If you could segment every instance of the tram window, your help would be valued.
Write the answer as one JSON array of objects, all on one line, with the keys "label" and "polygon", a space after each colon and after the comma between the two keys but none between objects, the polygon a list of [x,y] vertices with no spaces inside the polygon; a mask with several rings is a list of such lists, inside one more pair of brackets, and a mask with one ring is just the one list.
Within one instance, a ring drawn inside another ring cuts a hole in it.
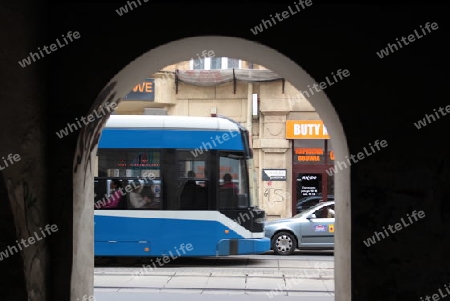
[{"label": "tram window", "polygon": [[[97,178],[94,182],[94,209],[115,209],[119,210],[132,209],[138,209],[147,210],[162,209],[162,201],[161,180],[159,179],[150,180],[145,178],[137,180],[110,178]],[[120,200],[117,206],[111,207],[111,199],[110,197],[113,192],[111,188],[111,182],[117,180],[121,182],[122,188],[117,191],[117,196],[119,196]],[[147,198],[145,203],[141,197],[139,201],[132,202],[131,197],[133,192],[144,196],[144,191],[147,191],[148,200]],[[135,205],[140,202],[139,206]]]},{"label": "tram window", "polygon": [[122,187],[122,188],[126,186],[126,181],[122,181],[118,179],[96,179],[94,183],[94,209],[111,209],[122,210],[127,208],[126,199],[126,193],[124,189],[119,189],[115,191],[112,190],[113,184],[114,182],[118,181]]},{"label": "tram window", "polygon": [[159,179],[144,179],[138,180],[127,180],[128,184],[127,192],[126,197],[127,199],[128,209],[151,210],[157,210],[162,209],[162,205],[161,180]]},{"label": "tram window", "polygon": [[245,160],[242,156],[242,154],[238,154],[221,152],[219,158],[219,209],[229,209],[244,208],[249,206],[249,198],[248,175]]},{"label": "tram window", "polygon": [[123,178],[128,177],[142,177],[151,173],[156,177],[160,177],[160,151],[151,149],[100,149],[98,152],[98,174],[109,177],[119,177]]},{"label": "tram window", "polygon": [[179,208],[183,210],[207,210],[208,208],[209,184],[206,160],[207,156],[206,153],[195,156],[189,151],[178,151],[177,155],[178,169],[178,183]]},{"label": "tram window", "polygon": [[99,208],[102,201],[104,201],[109,194],[109,186],[106,180],[107,179],[103,180],[95,180],[94,183],[94,205],[98,205],[93,207],[96,209]]},{"label": "tram window", "polygon": [[[132,184],[132,180],[140,179],[143,184],[153,184],[149,186],[152,191],[150,200],[149,198],[146,204],[138,209],[160,209],[162,202],[162,190],[160,173],[161,167],[160,157],[162,151],[153,149],[98,149],[98,177],[95,181],[95,209],[136,209],[135,205],[131,207],[130,198],[131,191],[137,192]],[[109,197],[111,194],[110,184],[113,179],[122,181],[122,188],[120,193],[121,199],[118,208],[108,208],[108,205],[102,205],[110,202]]]}]

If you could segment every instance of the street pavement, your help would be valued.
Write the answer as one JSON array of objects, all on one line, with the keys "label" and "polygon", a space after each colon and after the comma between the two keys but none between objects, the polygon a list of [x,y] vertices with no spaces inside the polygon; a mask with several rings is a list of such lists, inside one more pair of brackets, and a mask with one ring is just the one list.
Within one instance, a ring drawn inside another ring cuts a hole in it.
[{"label": "street pavement", "polygon": [[297,253],[291,256],[260,255],[199,258],[178,258],[161,266],[153,259],[153,263],[149,258],[147,263],[133,266],[123,267],[112,266],[96,267],[94,271],[95,301],[118,300],[136,301],[141,300],[172,300],[179,299],[181,293],[184,298],[198,298],[202,300],[219,300],[232,297],[236,301],[241,301],[264,297],[270,299],[277,300],[281,298],[298,297],[306,301],[334,301],[334,258],[332,254],[308,253]]},{"label": "street pavement", "polygon": [[[177,293],[155,293],[143,291],[138,292],[134,291],[121,293],[100,291],[96,290],[95,293],[95,301],[150,301],[180,301],[180,298],[183,298],[183,301],[229,301],[231,297],[235,301],[252,301],[261,300],[261,296],[255,295],[242,295],[234,294],[236,295],[224,294],[183,294],[181,295]],[[297,295],[293,297],[285,296],[276,296],[266,300],[281,301],[285,301],[288,299],[303,301],[334,301],[334,296],[323,296],[306,294],[304,295]]]}]

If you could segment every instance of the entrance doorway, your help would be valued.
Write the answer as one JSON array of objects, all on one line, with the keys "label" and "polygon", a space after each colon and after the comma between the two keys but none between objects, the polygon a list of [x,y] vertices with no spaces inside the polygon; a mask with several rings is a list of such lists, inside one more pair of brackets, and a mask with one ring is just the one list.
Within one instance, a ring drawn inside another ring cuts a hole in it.
[{"label": "entrance doorway", "polygon": [[321,120],[288,120],[286,126],[288,138],[292,138],[292,160],[293,164],[292,169],[292,216],[297,214],[322,201],[334,200],[334,172],[333,168],[334,162],[334,152],[331,143],[331,139],[325,126]]},{"label": "entrance doorway", "polygon": [[332,165],[318,165],[314,166],[294,165],[293,170],[292,184],[293,190],[292,215],[295,215],[321,201],[334,200],[334,174],[329,175],[327,172]]}]

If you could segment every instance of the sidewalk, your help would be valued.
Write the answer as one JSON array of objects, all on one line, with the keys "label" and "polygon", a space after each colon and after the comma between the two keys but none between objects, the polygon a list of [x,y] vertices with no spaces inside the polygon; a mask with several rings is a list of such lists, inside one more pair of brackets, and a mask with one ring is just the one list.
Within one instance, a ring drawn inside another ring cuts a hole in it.
[{"label": "sidewalk", "polygon": [[96,293],[116,293],[124,298],[124,294],[132,294],[144,291],[153,295],[172,293],[190,293],[196,295],[233,295],[233,299],[236,295],[263,295],[274,298],[278,296],[304,296],[329,297],[334,295],[334,269],[333,262],[328,261],[264,259],[254,264],[225,266],[179,267],[162,267],[151,270],[150,268],[95,268],[94,284]]},{"label": "sidewalk", "polygon": [[[95,300],[98,301],[150,301],[148,300],[157,301],[180,301],[180,294],[168,293],[154,293],[143,290],[138,292],[134,291],[133,292],[129,291],[117,292],[95,289]],[[203,294],[199,295],[195,294],[185,294],[181,295],[184,301],[229,301],[231,296],[234,301],[257,301],[261,300],[261,296],[255,295],[232,295],[232,296],[225,294]],[[295,300],[299,300],[299,296],[301,296],[301,301],[334,301],[334,296],[323,296],[311,294],[304,294],[304,295],[296,295],[295,297],[277,296],[266,300],[280,301]]]}]

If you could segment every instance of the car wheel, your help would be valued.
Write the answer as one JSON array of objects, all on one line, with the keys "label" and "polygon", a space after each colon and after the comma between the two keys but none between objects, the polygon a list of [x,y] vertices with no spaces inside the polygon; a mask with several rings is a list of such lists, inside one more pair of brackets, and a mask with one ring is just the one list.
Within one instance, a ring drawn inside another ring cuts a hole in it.
[{"label": "car wheel", "polygon": [[292,234],[288,232],[279,232],[274,235],[272,239],[272,248],[277,255],[292,255],[294,252],[297,246],[296,240],[293,234]]}]

